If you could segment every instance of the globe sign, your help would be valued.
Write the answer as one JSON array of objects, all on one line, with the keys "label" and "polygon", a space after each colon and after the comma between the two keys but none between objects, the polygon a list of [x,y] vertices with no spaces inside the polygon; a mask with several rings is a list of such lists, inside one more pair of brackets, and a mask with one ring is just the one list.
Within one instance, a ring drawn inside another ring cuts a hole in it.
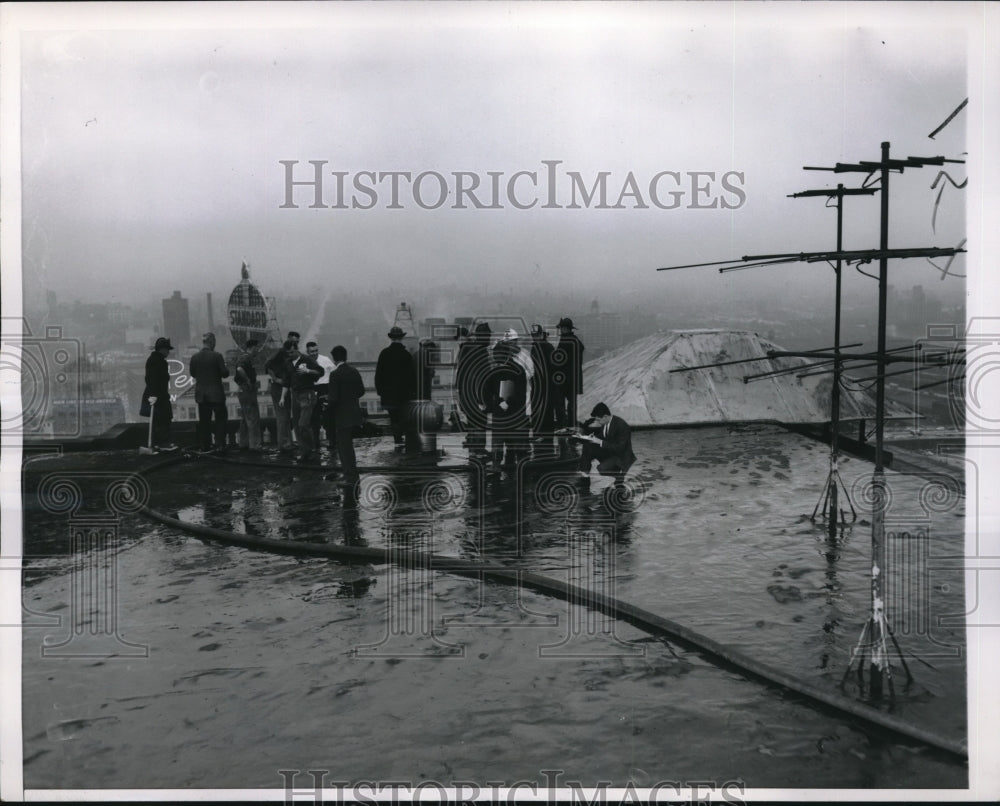
[{"label": "globe sign", "polygon": [[269,339],[268,323],[269,319],[267,301],[257,288],[250,281],[245,267],[243,277],[229,297],[228,308],[229,328],[233,339],[237,346],[242,348],[248,339],[255,338],[262,344],[266,344]]}]

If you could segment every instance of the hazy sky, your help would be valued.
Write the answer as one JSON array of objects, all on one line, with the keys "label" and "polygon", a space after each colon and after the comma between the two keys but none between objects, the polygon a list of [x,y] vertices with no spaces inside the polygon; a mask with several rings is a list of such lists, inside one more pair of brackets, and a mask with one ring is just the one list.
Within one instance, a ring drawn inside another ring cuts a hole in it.
[{"label": "hazy sky", "polygon": [[[891,141],[893,155],[960,157],[967,148],[967,107],[933,141],[927,137],[968,95],[969,43],[983,10],[964,4],[523,4],[326,4],[273,7],[179,7],[170,16],[112,3],[100,15],[59,8],[21,37],[24,292],[29,299],[45,288],[80,298],[134,299],[230,289],[245,258],[264,293],[277,297],[318,283],[348,290],[449,278],[487,289],[530,283],[682,295],[696,283],[737,300],[750,287],[830,287],[829,270],[805,265],[720,275],[712,269],[656,274],[656,266],[835,246],[835,216],[820,200],[792,200],[786,195],[811,188],[860,185],[864,175],[808,172],[801,167],[878,159],[880,142]],[[946,187],[932,232],[937,167],[893,175],[891,246],[954,246],[965,236],[965,192]],[[297,209],[282,209],[287,193],[284,160],[296,160],[294,179],[312,179],[310,160],[325,160],[323,203],[336,204],[335,170],[345,174],[345,200],[371,209],[311,209],[313,188],[292,188]],[[845,247],[877,247],[878,196],[847,200]],[[608,209],[569,209],[573,171],[588,190],[606,171]],[[921,260],[894,264],[890,282],[942,289],[939,272]],[[455,209],[456,172],[467,172],[480,202],[490,206],[493,180],[503,209]],[[397,209],[391,209],[391,184],[359,173],[425,172],[416,199],[410,182],[400,179]],[[850,271],[847,293],[874,294],[874,284]],[[555,163],[556,198],[549,200],[545,159]],[[959,183],[966,179],[966,165],[946,169]],[[374,187],[377,197],[351,189],[355,181]],[[655,176],[657,191],[662,210],[649,197]]]}]

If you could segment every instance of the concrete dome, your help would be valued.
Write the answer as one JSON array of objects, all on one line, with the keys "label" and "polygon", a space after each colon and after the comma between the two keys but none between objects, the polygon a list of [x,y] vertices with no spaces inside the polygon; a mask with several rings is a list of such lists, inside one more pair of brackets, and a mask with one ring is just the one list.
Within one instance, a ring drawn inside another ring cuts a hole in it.
[{"label": "concrete dome", "polygon": [[[784,349],[749,331],[717,330],[660,331],[584,364],[584,391],[580,400],[580,415],[582,420],[596,403],[602,401],[632,425],[690,425],[712,423],[763,421],[804,424],[829,422],[831,411],[832,373],[799,379],[794,373],[743,383],[744,376],[814,363],[813,359],[791,357],[767,358],[767,351]],[[841,420],[875,418],[874,394],[841,391]],[[672,369],[760,357],[758,361],[671,374]],[[905,414],[894,406],[888,414]]]}]

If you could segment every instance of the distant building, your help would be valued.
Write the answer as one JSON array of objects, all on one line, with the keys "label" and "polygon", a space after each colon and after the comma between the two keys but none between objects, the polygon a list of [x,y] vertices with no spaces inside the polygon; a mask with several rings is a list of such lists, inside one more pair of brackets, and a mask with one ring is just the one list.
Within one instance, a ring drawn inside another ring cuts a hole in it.
[{"label": "distant building", "polygon": [[105,398],[101,399],[87,399],[53,400],[51,408],[52,434],[59,436],[95,436],[103,433],[112,427],[126,420],[124,405],[120,398]]},{"label": "distant building", "polygon": [[174,291],[172,297],[162,300],[163,316],[163,333],[171,342],[175,349],[181,349],[191,344],[190,334],[191,330],[188,300],[182,297],[180,291]]}]

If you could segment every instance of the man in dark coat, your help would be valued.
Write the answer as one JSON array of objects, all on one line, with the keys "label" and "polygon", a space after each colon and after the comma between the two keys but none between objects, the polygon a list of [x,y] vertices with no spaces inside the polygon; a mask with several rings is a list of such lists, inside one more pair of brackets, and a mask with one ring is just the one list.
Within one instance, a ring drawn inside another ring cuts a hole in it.
[{"label": "man in dark coat", "polygon": [[[502,340],[494,348],[493,356],[495,367],[488,378],[488,387],[491,392],[493,423],[493,445],[494,463],[498,466],[503,462],[508,465],[515,465],[520,457],[528,451],[528,420],[526,412],[527,396],[527,375],[524,368],[517,360],[517,344]],[[507,456],[504,461],[504,448]]]},{"label": "man in dark coat", "polygon": [[582,368],[584,346],[574,332],[572,319],[565,317],[558,322],[560,337],[558,344],[554,350],[552,359],[553,369],[552,380],[555,404],[555,423],[557,427],[575,428],[577,424],[577,396],[583,392]]},{"label": "man in dark coat", "polygon": [[[145,365],[145,384],[140,411],[141,416],[152,416],[152,447],[161,450],[175,450],[176,446],[171,442],[170,431],[173,416],[169,390],[170,375],[167,360],[169,353],[173,348],[168,338],[161,337],[156,340],[154,348]],[[149,398],[155,398],[155,403],[150,404]]]},{"label": "man in dark coat", "polygon": [[237,394],[240,406],[240,423],[238,440],[240,449],[258,452],[261,447],[261,433],[257,381],[256,357],[260,351],[262,346],[258,340],[251,338],[246,341],[244,351],[238,356],[234,377],[238,387]]},{"label": "man in dark coat", "polygon": [[489,348],[491,329],[487,322],[479,322],[468,339],[460,346],[457,358],[455,376],[455,385],[457,389],[459,405],[468,423],[468,434],[465,445],[471,453],[481,453],[485,451],[489,401],[485,381],[492,367]]},{"label": "man in dark coat", "polygon": [[265,364],[264,369],[270,378],[270,391],[276,423],[276,440],[280,454],[289,454],[294,452],[291,436],[291,391],[292,381],[290,359],[291,352],[295,347],[295,342],[289,339],[284,342],[281,349],[275,352]]},{"label": "man in dark coat", "polygon": [[531,382],[532,424],[533,436],[539,441],[547,440],[551,443],[551,435],[554,429],[554,394],[551,381],[553,370],[552,366],[553,346],[548,342],[546,330],[538,323],[531,327],[532,344],[530,354],[534,369],[534,373]]},{"label": "man in dark coat", "polygon": [[406,334],[401,328],[395,326],[387,333],[392,343],[380,352],[377,362],[375,376],[375,389],[381,400],[381,404],[388,414],[395,444],[399,451],[405,443],[405,435],[408,428],[406,421],[409,405],[415,399],[416,393],[416,376],[414,359],[402,342]]},{"label": "man in dark coat", "polygon": [[[222,355],[215,351],[216,338],[214,333],[208,332],[203,335],[203,348],[190,359],[189,373],[195,382],[195,396],[199,416],[198,429],[201,448],[205,451],[213,450],[212,438],[214,431],[215,441],[215,450],[224,451],[226,447],[227,423],[226,389],[223,380],[229,376],[229,370]],[[212,422],[214,417],[214,429]]]},{"label": "man in dark coat", "polygon": [[598,473],[615,477],[617,484],[622,484],[625,474],[636,460],[631,444],[631,428],[622,418],[612,415],[608,407],[602,402],[593,407],[590,418],[581,426],[585,436],[581,438],[582,444],[582,453],[579,468],[581,477],[588,477],[594,460],[598,461]]},{"label": "man in dark coat", "polygon": [[338,345],[331,350],[331,356],[335,367],[329,378],[328,401],[335,428],[336,444],[345,483],[355,484],[359,479],[353,442],[354,431],[363,423],[360,401],[365,392],[364,381],[356,368],[347,363],[347,352],[345,347]]}]

